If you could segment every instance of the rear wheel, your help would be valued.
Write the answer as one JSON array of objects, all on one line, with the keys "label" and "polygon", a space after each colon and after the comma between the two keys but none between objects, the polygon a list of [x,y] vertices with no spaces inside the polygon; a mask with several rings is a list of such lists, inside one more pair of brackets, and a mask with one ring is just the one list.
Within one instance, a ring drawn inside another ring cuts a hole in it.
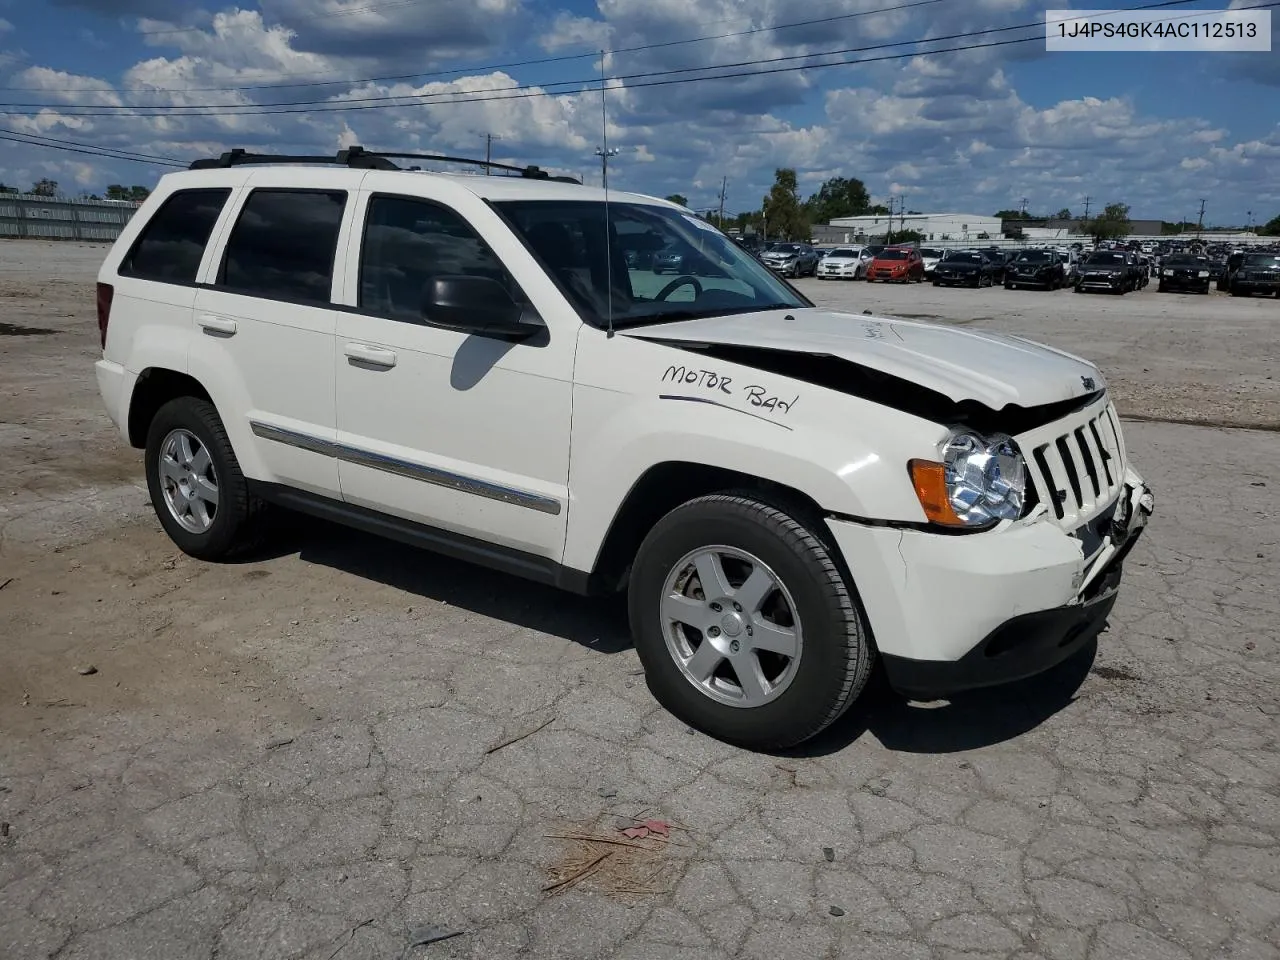
[{"label": "rear wheel", "polygon": [[840,716],[860,693],[872,670],[874,651],[858,601],[836,563],[836,552],[817,523],[744,495],[722,494],[703,497],[678,507],[656,524],[640,547],[630,579],[628,603],[632,633],[653,694],[675,716],[722,740],[755,749],[777,749],[795,745],[817,734]]},{"label": "rear wheel", "polygon": [[251,495],[217,411],[209,401],[184,396],[164,404],[153,418],[147,436],[145,469],[151,499],[159,521],[175,544],[188,555],[206,560],[220,560],[249,550],[261,542],[264,531],[264,505]]}]

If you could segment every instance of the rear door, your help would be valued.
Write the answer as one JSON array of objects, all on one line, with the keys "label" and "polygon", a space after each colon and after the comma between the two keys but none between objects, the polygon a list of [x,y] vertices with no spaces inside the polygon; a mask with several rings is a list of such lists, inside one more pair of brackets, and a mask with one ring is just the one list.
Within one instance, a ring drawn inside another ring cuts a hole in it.
[{"label": "rear door", "polygon": [[334,270],[338,252],[345,247],[353,179],[348,170],[289,170],[287,176],[276,170],[256,171],[242,189],[233,221],[227,226],[217,259],[210,264],[194,302],[194,320],[200,348],[191,351],[191,373],[210,387],[246,476],[335,498],[340,496],[334,441],[336,429],[334,369],[335,297],[341,293],[342,272]]}]

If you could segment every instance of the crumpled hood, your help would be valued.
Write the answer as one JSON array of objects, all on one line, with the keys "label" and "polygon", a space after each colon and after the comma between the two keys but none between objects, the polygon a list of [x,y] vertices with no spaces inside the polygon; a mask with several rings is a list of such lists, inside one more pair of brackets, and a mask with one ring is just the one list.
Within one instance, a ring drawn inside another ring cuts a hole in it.
[{"label": "crumpled hood", "polygon": [[1106,387],[1104,378],[1094,365],[1074,355],[1018,337],[955,327],[805,308],[788,311],[770,311],[662,324],[619,331],[622,335],[659,342],[725,345],[831,356],[886,373],[939,392],[955,401],[976,401],[996,412],[1008,405],[1032,407],[1084,396]]}]

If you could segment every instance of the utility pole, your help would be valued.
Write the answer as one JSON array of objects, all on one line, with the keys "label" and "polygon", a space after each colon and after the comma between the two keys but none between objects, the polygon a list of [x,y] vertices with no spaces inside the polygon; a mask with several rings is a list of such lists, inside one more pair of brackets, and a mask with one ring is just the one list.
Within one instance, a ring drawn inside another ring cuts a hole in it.
[{"label": "utility pole", "polygon": [[618,148],[611,148],[605,149],[601,148],[597,148],[595,155],[601,157],[602,173],[602,187],[607,190],[607,179],[608,159],[619,154]]},{"label": "utility pole", "polygon": [[717,226],[723,231],[724,227],[724,209],[727,184],[727,175],[722,178],[722,188],[719,197],[719,206]]},{"label": "utility pole", "polygon": [[905,195],[900,197],[900,232],[905,232],[905,218],[906,214],[905,209]]},{"label": "utility pole", "polygon": [[1197,229],[1197,237],[1201,236],[1203,229],[1203,223],[1206,201],[1202,197],[1200,200],[1200,206]]},{"label": "utility pole", "polygon": [[1091,197],[1087,194],[1084,198],[1084,215],[1083,219],[1087,221],[1089,216],[1089,211],[1091,203]]},{"label": "utility pole", "polygon": [[1020,202],[1020,213],[1025,220],[1028,201],[1028,198],[1023,197]]},{"label": "utility pole", "polygon": [[486,133],[485,137],[486,141],[486,159],[485,176],[490,175],[490,168],[488,165],[491,161],[491,148],[493,140],[502,140],[500,136],[489,133]]}]

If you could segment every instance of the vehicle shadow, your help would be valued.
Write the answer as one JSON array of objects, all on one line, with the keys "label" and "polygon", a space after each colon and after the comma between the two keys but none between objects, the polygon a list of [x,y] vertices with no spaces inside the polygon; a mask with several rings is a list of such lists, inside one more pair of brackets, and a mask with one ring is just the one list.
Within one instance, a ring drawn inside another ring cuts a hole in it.
[{"label": "vehicle shadow", "polygon": [[950,700],[928,705],[911,703],[889,689],[882,672],[878,670],[861,698],[848,713],[819,736],[783,754],[792,757],[817,757],[839,752],[868,733],[888,749],[899,752],[945,754],[991,746],[1026,734],[1075,702],[1078,691],[1092,668],[1098,648],[1095,639],[1067,660],[1043,674],[1020,682],[955,696]]},{"label": "vehicle shadow", "polygon": [[339,525],[312,519],[283,518],[265,550],[248,559],[261,560],[295,554],[304,562],[318,564],[405,591],[413,595],[577,643],[601,653],[616,653],[632,648],[625,604],[620,597],[578,597],[560,590]]},{"label": "vehicle shadow", "polygon": [[[587,598],[332,523],[287,515],[277,520],[278,528],[263,551],[245,560],[262,560],[289,555],[467,611],[574,642],[597,652],[612,654],[633,648],[624,600],[621,596]],[[911,753],[952,753],[993,745],[1024,735],[1072,704],[1098,653],[1095,640],[1072,657],[1042,675],[1021,682],[957,696],[945,703],[924,705],[908,702],[889,688],[882,671],[877,670],[863,694],[846,715],[814,739],[777,755],[797,758],[816,757],[837,753],[869,733],[890,750]]]}]

